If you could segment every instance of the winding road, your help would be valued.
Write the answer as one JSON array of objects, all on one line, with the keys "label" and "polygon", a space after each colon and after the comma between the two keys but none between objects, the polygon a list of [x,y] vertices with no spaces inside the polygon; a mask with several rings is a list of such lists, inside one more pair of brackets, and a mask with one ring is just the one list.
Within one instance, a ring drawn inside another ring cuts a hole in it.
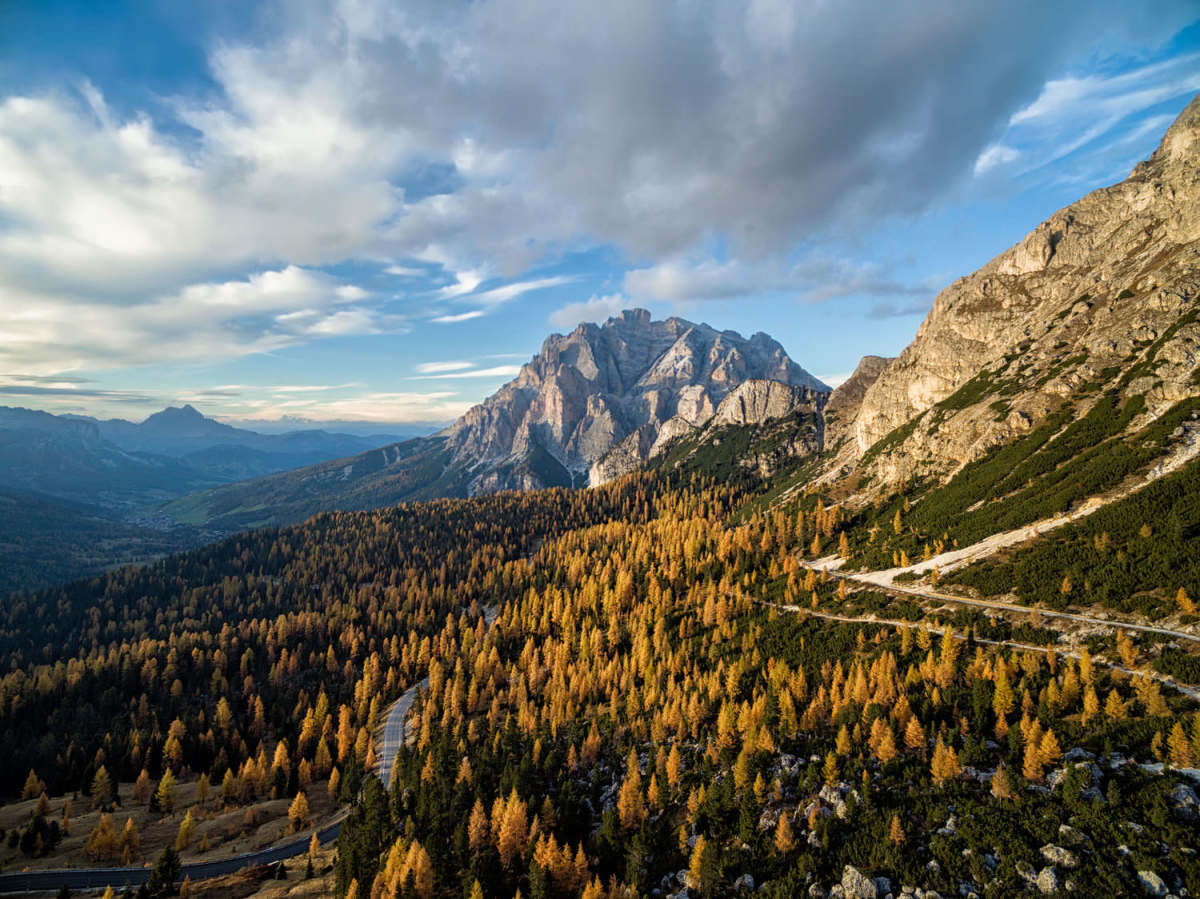
[{"label": "winding road", "polygon": [[864,586],[932,601],[1021,613],[1032,615],[1037,614],[1044,618],[1055,618],[1073,621],[1089,625],[1150,633],[1193,642],[1200,643],[1200,637],[1191,633],[1157,626],[1140,624],[1119,619],[1099,618],[1073,613],[1052,611],[1009,603],[975,599],[942,593],[933,590],[880,583],[869,576],[873,573],[853,574],[818,567],[821,563],[810,563],[801,562],[802,566],[818,571],[825,570],[830,577],[849,581]]},{"label": "winding road", "polygon": [[375,735],[379,748],[375,770],[386,791],[390,790],[392,771],[397,753],[408,737],[407,726],[407,717],[419,692],[427,688],[430,679],[427,677],[407,690],[389,709],[386,718]]},{"label": "winding road", "polygon": [[[119,889],[126,884],[136,887],[147,881],[151,873],[151,867],[85,868],[0,873],[0,893],[53,892],[65,886],[73,890],[100,889],[109,886]],[[286,843],[256,851],[213,861],[183,864],[179,880],[189,878],[193,881],[235,873],[245,868],[261,866],[297,856],[307,851],[312,835],[311,831]],[[325,844],[336,839],[347,811],[343,811],[316,833],[320,843]]]}]

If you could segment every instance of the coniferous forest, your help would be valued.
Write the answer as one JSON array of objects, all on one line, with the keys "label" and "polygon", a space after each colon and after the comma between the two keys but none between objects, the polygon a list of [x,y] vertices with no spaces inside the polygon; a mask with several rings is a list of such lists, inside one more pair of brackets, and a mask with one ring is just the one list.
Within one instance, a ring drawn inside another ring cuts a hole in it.
[{"label": "coniferous forest", "polygon": [[[268,795],[298,804],[320,788],[352,812],[340,829],[333,880],[338,896],[633,896],[684,889],[705,897],[755,888],[780,897],[861,876],[953,894],[1010,895],[1014,885],[1054,882],[1084,895],[1135,894],[1146,870],[1177,886],[1200,883],[1193,792],[1179,773],[1200,758],[1200,720],[1194,701],[1147,676],[1122,672],[1088,654],[1045,648],[1050,639],[1025,625],[1029,648],[1008,647],[993,623],[875,602],[879,621],[838,621],[872,600],[805,566],[804,558],[839,543],[854,521],[816,496],[772,508],[755,503],[756,486],[728,487],[679,469],[631,476],[592,491],[548,490],[317,516],[302,526],[253,532],[155,564],[4,601],[1,623],[0,735],[5,797],[76,794],[111,809],[110,840],[120,844],[119,784],[152,803],[173,801],[174,783],[204,782],[208,805],[235,808]],[[377,776],[375,731],[393,700],[422,680],[388,791]],[[51,851],[57,822],[34,814],[18,838],[30,856]]]}]

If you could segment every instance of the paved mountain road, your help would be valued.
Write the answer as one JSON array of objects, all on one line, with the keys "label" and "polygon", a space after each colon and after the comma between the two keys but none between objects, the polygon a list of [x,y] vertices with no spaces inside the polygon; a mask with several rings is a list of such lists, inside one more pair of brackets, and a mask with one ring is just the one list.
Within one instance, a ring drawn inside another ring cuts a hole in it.
[{"label": "paved mountain road", "polygon": [[[135,887],[147,881],[151,873],[151,867],[126,867],[120,868],[63,869],[5,873],[0,873],[0,893],[53,892],[65,886],[73,890],[100,889],[110,886],[118,890],[127,883]],[[182,865],[181,877],[195,881],[234,873],[248,867],[257,867],[297,856],[307,851],[313,832],[308,832],[287,843],[232,857],[205,862]],[[319,842],[324,844],[336,839],[347,812],[343,812],[317,832]]]},{"label": "paved mountain road", "polygon": [[406,720],[418,693],[428,687],[429,678],[427,677],[408,689],[389,709],[387,715],[376,736],[379,749],[377,756],[376,773],[385,788],[390,790],[392,771],[397,753],[408,737]]}]

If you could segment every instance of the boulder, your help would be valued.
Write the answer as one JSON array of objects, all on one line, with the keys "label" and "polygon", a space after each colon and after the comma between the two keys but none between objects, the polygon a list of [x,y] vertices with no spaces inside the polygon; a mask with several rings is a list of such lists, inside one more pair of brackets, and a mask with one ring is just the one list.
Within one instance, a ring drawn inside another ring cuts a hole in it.
[{"label": "boulder", "polygon": [[1045,895],[1050,895],[1058,892],[1059,886],[1059,881],[1057,873],[1052,866],[1046,866],[1039,873],[1036,880],[1036,885],[1039,891]]},{"label": "boulder", "polygon": [[1066,868],[1073,868],[1078,866],[1078,860],[1076,854],[1065,848],[1052,844],[1048,844],[1040,848],[1041,856],[1053,865],[1057,865]]},{"label": "boulder", "polygon": [[1139,880],[1149,895],[1159,897],[1165,897],[1168,893],[1166,885],[1162,878],[1156,872],[1150,871],[1139,871],[1138,876]]},{"label": "boulder", "polygon": [[851,865],[846,865],[843,871],[841,886],[846,896],[855,899],[880,899],[881,895],[877,887],[876,882]]}]

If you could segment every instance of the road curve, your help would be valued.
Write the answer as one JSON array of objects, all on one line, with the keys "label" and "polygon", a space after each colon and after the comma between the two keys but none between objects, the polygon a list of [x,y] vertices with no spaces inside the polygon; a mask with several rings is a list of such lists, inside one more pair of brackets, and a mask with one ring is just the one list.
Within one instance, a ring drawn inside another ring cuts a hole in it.
[{"label": "road curve", "polygon": [[[407,719],[417,695],[428,688],[430,678],[426,677],[410,688],[388,708],[383,724],[376,730],[375,738],[378,749],[375,772],[386,790],[390,790],[392,773],[396,756],[409,737]],[[499,610],[495,604],[483,607],[482,612],[486,625],[490,628],[496,620]]]},{"label": "road curve", "polygon": [[[116,868],[68,869],[0,873],[0,893],[53,892],[65,886],[73,890],[100,889],[110,886],[118,890],[126,884],[136,887],[148,880],[152,869],[148,867],[120,867]],[[179,880],[189,878],[193,881],[235,873],[243,869],[272,863],[297,856],[307,851],[313,832],[309,832],[286,843],[239,855],[211,861],[183,864]],[[325,844],[336,839],[348,811],[343,811],[334,819],[316,832],[319,842]]]},{"label": "road curve", "polygon": [[408,689],[389,709],[384,722],[377,736],[378,753],[375,771],[386,791],[390,789],[392,772],[396,755],[408,737],[406,720],[418,693],[428,687],[429,678],[427,677]]}]

